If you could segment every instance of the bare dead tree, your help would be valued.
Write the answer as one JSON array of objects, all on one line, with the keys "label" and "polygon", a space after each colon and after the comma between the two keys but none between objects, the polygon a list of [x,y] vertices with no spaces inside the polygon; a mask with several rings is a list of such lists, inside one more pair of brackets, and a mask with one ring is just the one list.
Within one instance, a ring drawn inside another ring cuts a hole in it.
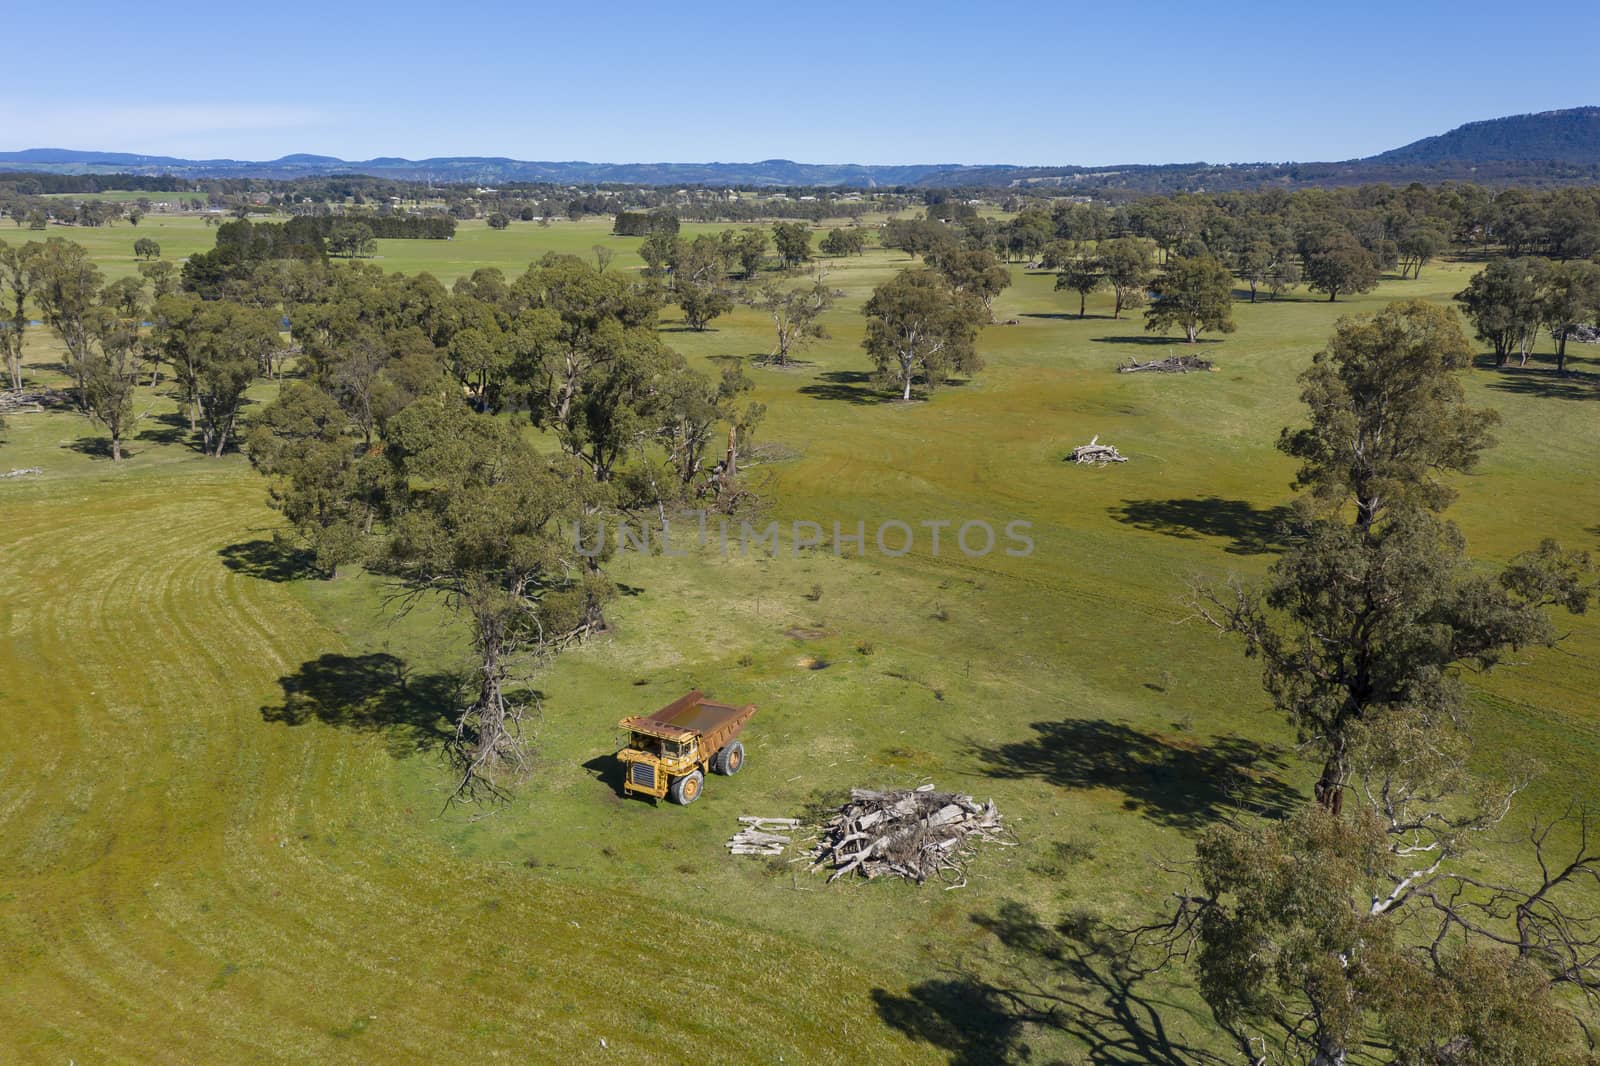
[{"label": "bare dead tree", "polygon": [[[1572,803],[1560,817],[1532,824],[1525,838],[1538,876],[1521,885],[1448,870],[1421,881],[1413,894],[1433,911],[1439,926],[1427,949],[1437,962],[1441,946],[1455,937],[1479,940],[1509,948],[1548,975],[1552,984],[1576,989],[1592,1008],[1600,1008],[1600,899],[1600,842],[1595,839],[1596,811]],[[1555,830],[1576,826],[1576,838],[1563,848],[1553,835]]]},{"label": "bare dead tree", "polygon": [[[1518,1062],[1569,1062],[1572,1047],[1597,1048],[1591,1030],[1600,1009],[1600,859],[1596,812],[1573,803],[1557,818],[1534,823],[1524,838],[1532,877],[1495,879],[1474,872],[1467,843],[1502,825],[1524,780],[1459,805],[1455,797],[1378,772],[1351,793],[1361,797],[1342,818],[1315,806],[1294,815],[1306,832],[1266,824],[1218,826],[1200,846],[1195,862],[1162,867],[1186,878],[1159,919],[1111,931],[1111,940],[1125,955],[1125,967],[1141,976],[1186,967],[1198,972],[1201,990],[1247,1063],[1333,1065],[1345,1062],[1350,1044],[1362,1042],[1410,1061],[1459,1062],[1482,1035],[1482,1019],[1451,1020],[1434,1008],[1427,1055],[1417,1059],[1415,1005],[1460,992],[1465,959],[1488,959],[1492,969],[1515,978],[1494,991],[1511,998],[1482,1010],[1505,1026],[1538,1024],[1550,1057]],[[1356,872],[1334,885],[1326,875],[1310,894],[1284,888],[1283,869],[1329,870],[1330,865]]]}]

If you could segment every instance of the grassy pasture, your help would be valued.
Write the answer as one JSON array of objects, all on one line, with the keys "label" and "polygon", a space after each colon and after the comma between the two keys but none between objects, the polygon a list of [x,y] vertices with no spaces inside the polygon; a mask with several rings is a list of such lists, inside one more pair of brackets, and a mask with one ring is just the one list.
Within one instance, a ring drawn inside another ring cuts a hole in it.
[{"label": "grassy pasture", "polygon": [[[541,676],[536,771],[503,809],[441,811],[439,689],[462,655],[419,615],[391,623],[372,579],[302,580],[269,543],[277,521],[246,461],[204,459],[186,447],[171,403],[157,396],[127,463],[97,457],[94,429],[69,411],[15,416],[0,447],[0,471],[39,465],[44,473],[0,482],[0,1060],[9,1062],[456,1061],[985,1062],[1013,1028],[1002,1009],[948,972],[958,961],[1001,983],[1012,964],[1070,991],[1065,1028],[1027,1034],[1037,1057],[1135,1063],[1213,1043],[1206,1016],[1181,981],[1129,989],[1064,976],[991,930],[1021,905],[1042,915],[1142,913],[1166,890],[1150,865],[1236,798],[1266,809],[1300,801],[1312,777],[1236,648],[1180,621],[1179,594],[1191,572],[1262,574],[1292,469],[1272,448],[1279,427],[1298,418],[1295,377],[1342,315],[1410,295],[1447,299],[1476,267],[1445,263],[1337,305],[1309,296],[1237,307],[1238,333],[1201,347],[1218,372],[1178,377],[1112,374],[1119,361],[1180,349],[1092,297],[1089,316],[1019,267],[981,341],[987,370],[914,406],[885,403],[864,384],[859,304],[905,260],[877,252],[827,265],[846,297],[795,369],[752,369],[769,412],[760,437],[794,457],[769,465],[775,521],[1031,521],[1031,557],[913,551],[907,556],[621,557],[614,633],[565,656]],[[1023,843],[983,854],[966,889],[824,886],[785,863],[729,859],[721,848],[740,814],[789,814],[852,785],[928,781],[997,799]],[[1474,371],[1468,392],[1504,415],[1500,441],[1453,510],[1478,558],[1497,562],[1547,535],[1591,546],[1597,535],[1600,389],[1591,375],[1559,380],[1538,372]],[[1591,799],[1600,741],[1600,624],[1579,618],[1566,645],[1475,683],[1484,760],[1529,752],[1547,767],[1524,812],[1548,813],[1574,794]],[[762,707],[748,732],[749,768],[686,809],[620,800],[609,773],[616,718],[664,703],[690,684]],[[466,225],[452,242],[379,241],[385,268],[452,278],[486,264],[514,273],[545,251],[617,247],[617,269],[639,262],[601,223]],[[132,271],[131,241],[149,233],[171,259],[211,244],[200,220],[151,218],[137,227],[49,231],[87,244],[110,276]],[[668,342],[707,367],[769,351],[768,322],[745,308],[694,334],[666,315]],[[1097,433],[1133,459],[1107,471],[1062,464],[1063,452]],[[30,340],[30,377],[53,380],[57,346],[40,330]],[[1574,345],[1580,375],[1600,373],[1600,352]]]},{"label": "grassy pasture", "polygon": [[123,190],[103,190],[95,192],[60,193],[41,193],[38,197],[47,200],[78,202],[106,202],[133,205],[142,199],[154,204],[163,202],[172,203],[181,200],[184,205],[196,198],[196,193],[187,192],[142,190]]},{"label": "grassy pasture", "polygon": [[142,238],[154,239],[160,246],[162,258],[178,263],[190,254],[208,250],[214,245],[215,230],[198,215],[150,214],[135,227],[125,221],[93,227],[52,225],[41,231],[11,225],[9,218],[0,225],[0,241],[15,245],[57,237],[73,241],[85,247],[109,281],[137,274],[138,261],[133,252],[133,243]]}]

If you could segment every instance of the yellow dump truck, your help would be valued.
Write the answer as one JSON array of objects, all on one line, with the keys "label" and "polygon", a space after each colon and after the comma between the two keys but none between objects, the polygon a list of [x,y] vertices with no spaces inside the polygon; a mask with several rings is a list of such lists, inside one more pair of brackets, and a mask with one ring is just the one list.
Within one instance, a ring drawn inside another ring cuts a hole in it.
[{"label": "yellow dump truck", "polygon": [[623,766],[625,792],[644,794],[656,799],[668,797],[680,805],[691,804],[702,792],[706,770],[731,777],[741,769],[746,754],[738,736],[756,710],[755,705],[736,706],[709,700],[696,689],[650,715],[626,717],[618,725],[630,733],[630,740],[616,755]]}]

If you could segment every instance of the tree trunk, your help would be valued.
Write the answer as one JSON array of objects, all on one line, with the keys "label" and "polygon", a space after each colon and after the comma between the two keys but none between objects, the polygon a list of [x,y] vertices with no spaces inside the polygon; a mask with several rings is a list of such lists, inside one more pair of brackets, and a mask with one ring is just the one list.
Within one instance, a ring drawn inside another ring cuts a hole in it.
[{"label": "tree trunk", "polygon": [[122,457],[121,442],[120,438],[117,434],[113,434],[111,438],[111,445],[113,461],[120,461]]},{"label": "tree trunk", "polygon": [[1336,817],[1342,814],[1343,785],[1341,781],[1341,759],[1336,755],[1329,757],[1325,763],[1321,776],[1314,786],[1314,795],[1317,803],[1326,811]]},{"label": "tree trunk", "polygon": [[[476,708],[479,722],[478,734],[474,748],[474,755],[481,765],[490,765],[494,762],[505,732],[505,715],[503,698],[498,679],[486,673],[481,686]],[[486,660],[485,670],[491,669]]]},{"label": "tree trunk", "polygon": [[1197,343],[1198,328],[1193,325],[1186,325],[1187,342],[1191,345]]},{"label": "tree trunk", "polygon": [[1086,316],[1086,293],[1080,290],[1080,305],[1079,318],[1082,319]]},{"label": "tree trunk", "polygon": [[1346,1049],[1341,1045],[1332,1041],[1319,1041],[1317,1052],[1311,1062],[1311,1066],[1345,1066],[1346,1060]]},{"label": "tree trunk", "polygon": [[1564,374],[1565,370],[1566,348],[1567,338],[1565,329],[1556,338],[1557,374]]},{"label": "tree trunk", "polygon": [[[586,595],[583,627],[590,632],[604,632],[608,627],[608,623],[604,615],[603,602],[592,595]],[[601,574],[601,563],[597,553],[593,555],[582,554],[582,567],[591,574]],[[602,525],[599,547],[604,548],[604,530]]]}]

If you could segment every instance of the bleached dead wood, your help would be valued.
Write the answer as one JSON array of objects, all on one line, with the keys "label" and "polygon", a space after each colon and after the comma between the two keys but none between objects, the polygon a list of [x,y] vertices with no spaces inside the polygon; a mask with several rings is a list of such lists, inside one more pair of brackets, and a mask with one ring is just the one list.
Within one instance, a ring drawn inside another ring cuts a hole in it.
[{"label": "bleached dead wood", "polygon": [[43,411],[47,407],[64,407],[71,401],[66,394],[58,390],[46,388],[27,388],[22,390],[0,391],[0,414]]},{"label": "bleached dead wood", "polygon": [[1118,367],[1118,373],[1150,372],[1169,373],[1184,373],[1194,371],[1203,371],[1213,369],[1212,363],[1197,356],[1187,355],[1179,355],[1160,360],[1155,360],[1142,363],[1135,359],[1131,359]]},{"label": "bleached dead wood", "polygon": [[791,831],[800,825],[798,819],[788,818],[765,818],[745,816],[738,818],[743,827],[725,845],[733,855],[781,855],[792,842],[792,836],[770,831],[776,829]]},{"label": "bleached dead wood", "polygon": [[850,802],[825,824],[812,854],[811,869],[830,868],[829,883],[853,873],[871,879],[888,874],[921,883],[934,877],[958,886],[965,883],[966,864],[978,842],[1010,843],[999,813],[992,801],[980,805],[969,796],[934,791],[930,784],[917,789],[887,792],[852,788]]},{"label": "bleached dead wood", "polygon": [[1112,462],[1127,462],[1126,458],[1119,453],[1115,446],[1098,444],[1098,435],[1095,435],[1088,444],[1076,447],[1068,456],[1068,460],[1080,464],[1096,464]]}]

